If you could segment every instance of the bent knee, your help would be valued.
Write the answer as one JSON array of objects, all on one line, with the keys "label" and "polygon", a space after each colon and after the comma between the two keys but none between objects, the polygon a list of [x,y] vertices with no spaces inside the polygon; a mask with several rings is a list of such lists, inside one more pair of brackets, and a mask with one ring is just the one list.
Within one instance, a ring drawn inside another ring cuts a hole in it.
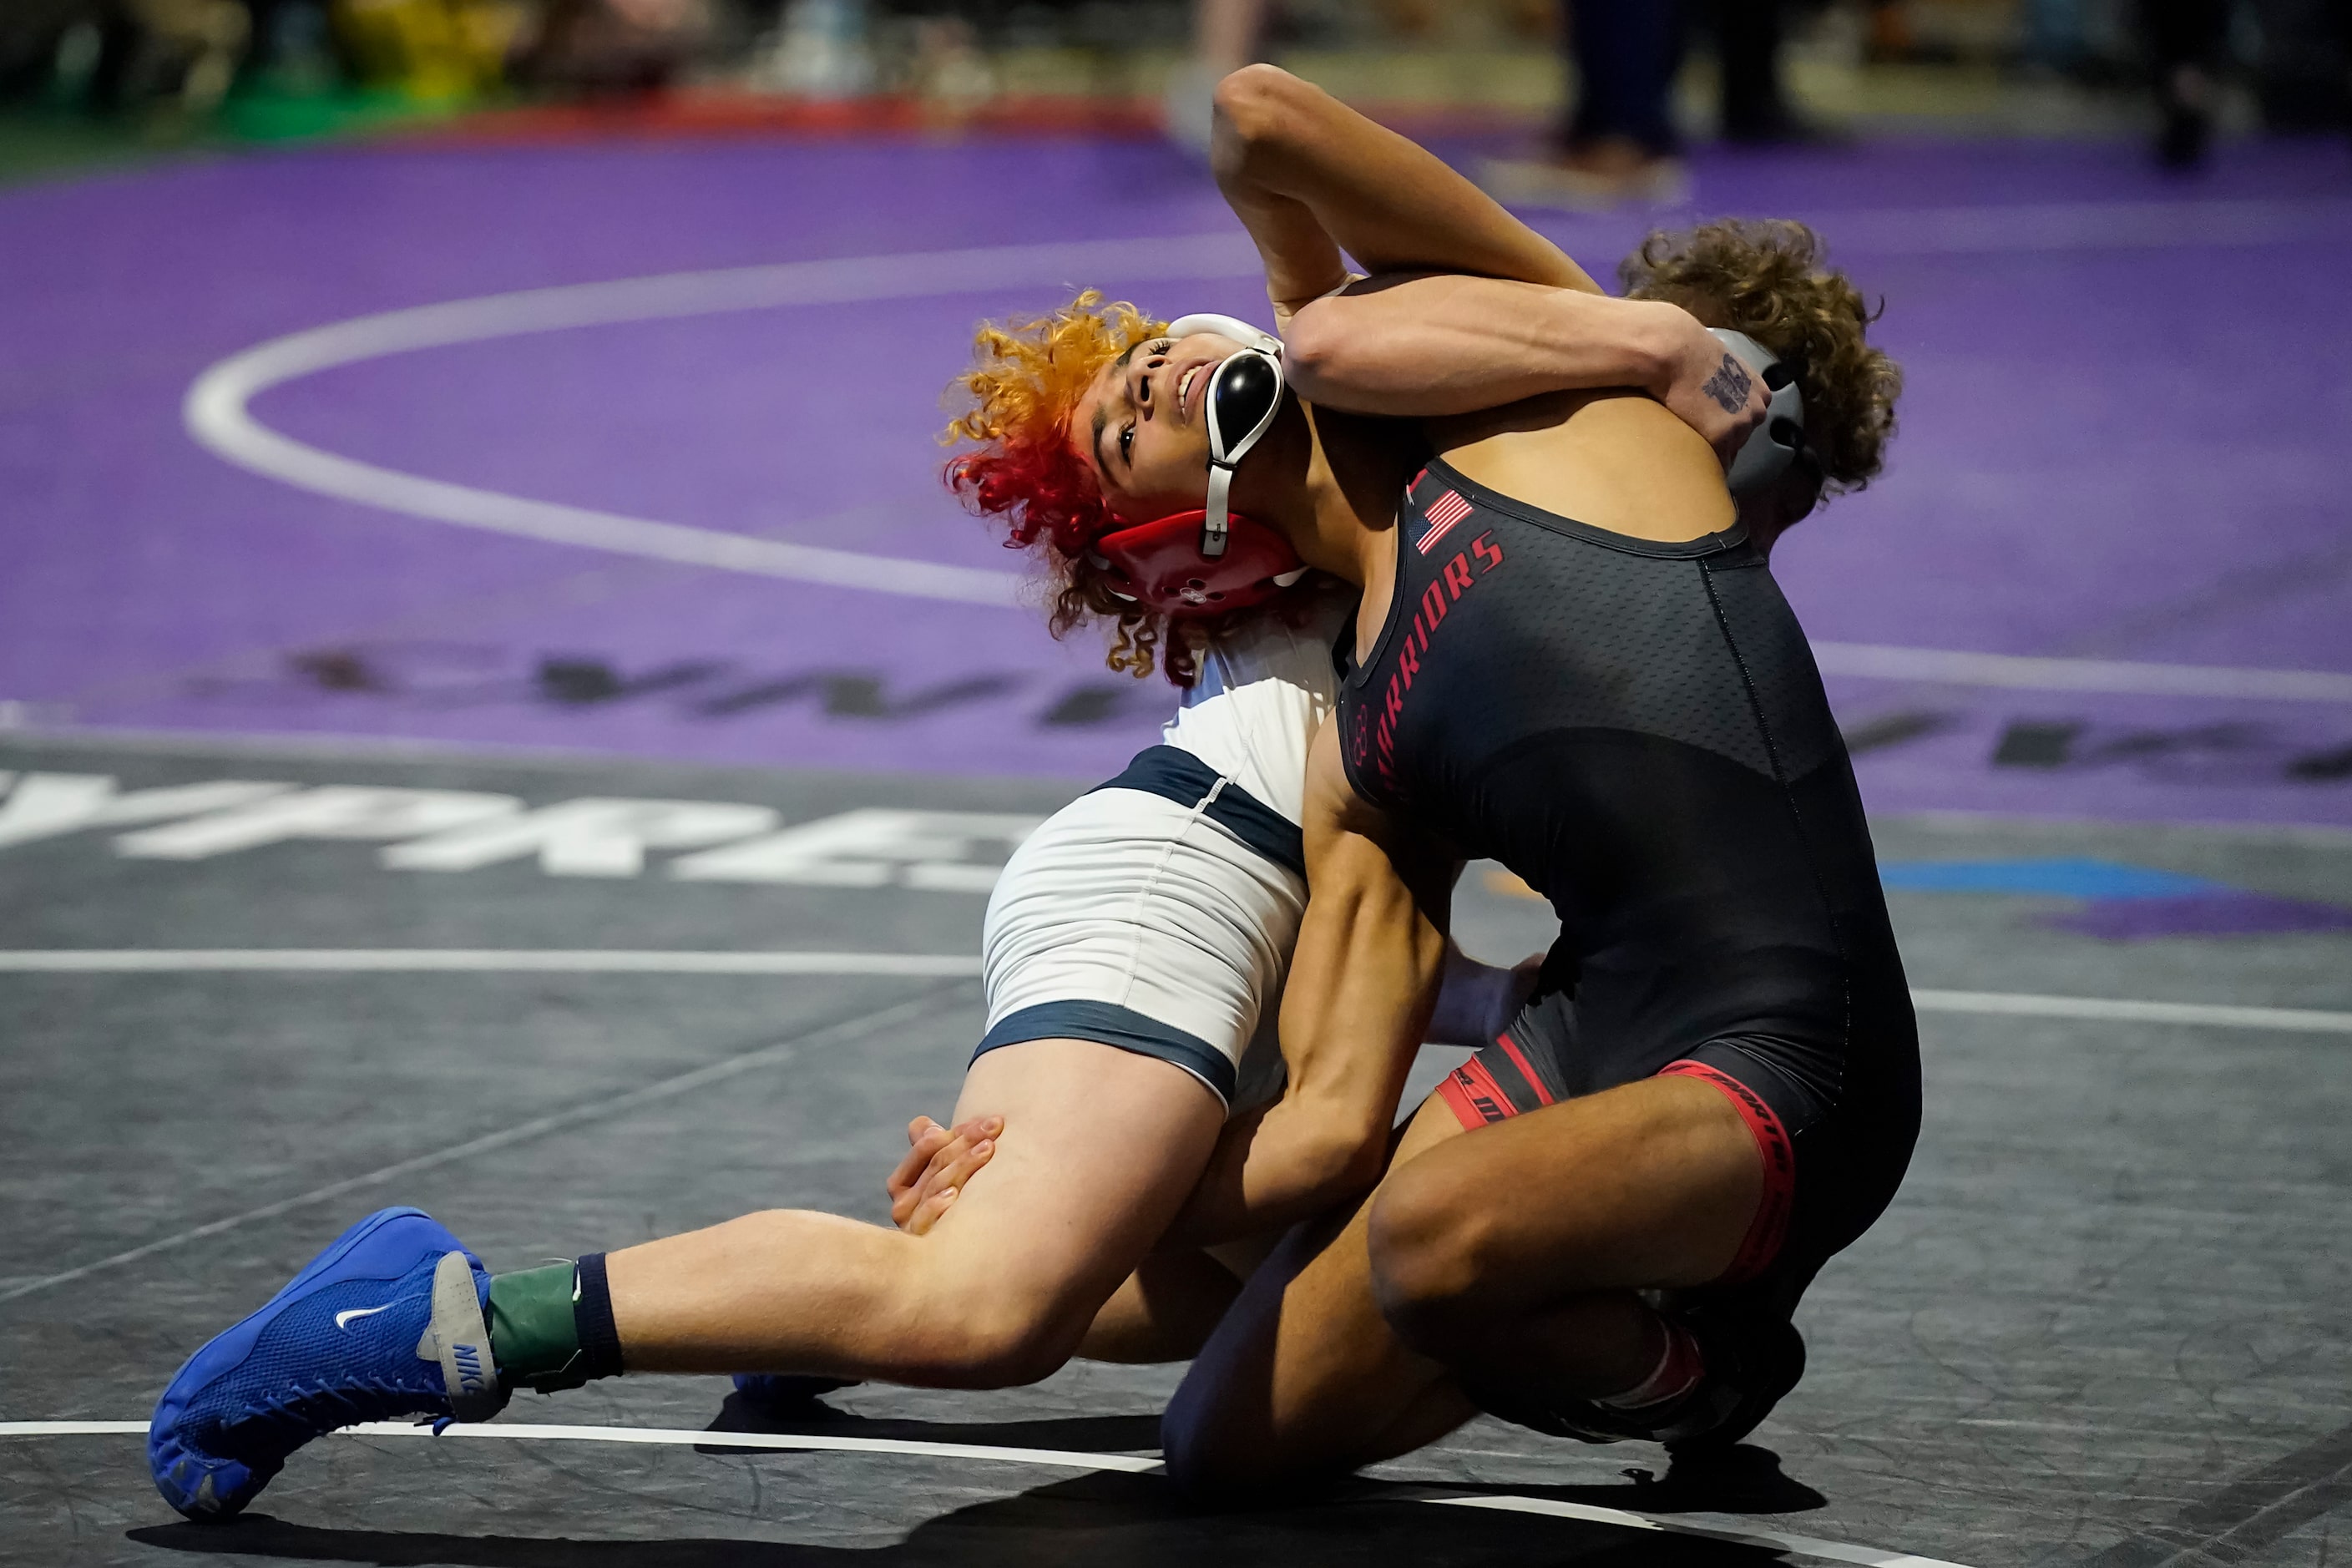
[{"label": "bent knee", "polygon": [[1381,1312],[1397,1334],[1416,1349],[1432,1353],[1482,1309],[1492,1266],[1493,1225],[1477,1195],[1464,1190],[1461,1183],[1442,1173],[1418,1173],[1409,1166],[1396,1173],[1374,1198],[1369,1219],[1369,1245],[1373,1289]]},{"label": "bent knee", "polygon": [[1089,1317],[1056,1303],[1000,1300],[992,1302],[973,1302],[926,1322],[917,1337],[925,1345],[923,1381],[940,1386],[977,1389],[1005,1388],[1033,1384],[1051,1375],[1069,1360],[1081,1342]]}]

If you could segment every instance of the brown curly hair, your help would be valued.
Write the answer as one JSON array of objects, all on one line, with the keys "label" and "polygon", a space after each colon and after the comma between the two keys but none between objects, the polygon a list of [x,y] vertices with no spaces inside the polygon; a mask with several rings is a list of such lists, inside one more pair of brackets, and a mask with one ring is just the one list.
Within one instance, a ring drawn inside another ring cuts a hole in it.
[{"label": "brown curly hair", "polygon": [[1087,290],[1047,315],[981,325],[975,334],[973,363],[950,385],[948,396],[968,403],[944,432],[942,442],[975,445],[948,461],[943,478],[971,510],[1004,521],[1006,547],[1029,551],[1045,567],[1048,626],[1057,639],[1088,622],[1108,622],[1112,638],[1106,662],[1139,678],[1160,668],[1180,688],[1195,683],[1201,652],[1224,632],[1270,612],[1300,618],[1322,591],[1312,574],[1273,603],[1220,616],[1170,619],[1112,591],[1110,576],[1090,558],[1092,542],[1120,523],[1108,513],[1097,479],[1072,442],[1068,426],[1083,394],[1104,365],[1164,332],[1165,324],[1124,301],[1106,302],[1098,291]]},{"label": "brown curly hair", "polygon": [[1827,267],[1827,245],[1811,227],[1792,220],[1725,219],[1680,232],[1653,231],[1618,269],[1628,297],[1672,302],[1690,311],[1702,324],[1741,331],[1782,359],[1793,370],[1804,404],[1807,443],[1823,470],[1823,497],[1864,489],[1881,470],[1903,381],[1901,369],[1886,353],[1865,342],[1865,328],[1878,316],[1846,276]]}]

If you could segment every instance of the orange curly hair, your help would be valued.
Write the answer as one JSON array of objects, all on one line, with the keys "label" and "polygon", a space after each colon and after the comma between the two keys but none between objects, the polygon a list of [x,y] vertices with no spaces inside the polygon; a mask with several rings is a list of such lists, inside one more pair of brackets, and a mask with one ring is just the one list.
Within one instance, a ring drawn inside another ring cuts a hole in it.
[{"label": "orange curly hair", "polygon": [[1088,558],[1093,541],[1116,526],[1094,475],[1073,444],[1068,426],[1083,394],[1108,363],[1163,332],[1166,324],[1125,301],[1108,302],[1090,289],[1047,315],[980,325],[974,339],[974,363],[950,385],[948,396],[969,404],[948,426],[942,443],[971,442],[977,448],[952,457],[943,470],[946,482],[974,513],[1004,521],[1007,548],[1028,550],[1046,567],[1049,626],[1056,638],[1097,619],[1111,625],[1108,667],[1141,677],[1160,667],[1172,683],[1188,688],[1197,679],[1199,651],[1226,628],[1276,606],[1264,605],[1222,616],[1187,617],[1178,627],[1164,616],[1112,591],[1108,574]]}]

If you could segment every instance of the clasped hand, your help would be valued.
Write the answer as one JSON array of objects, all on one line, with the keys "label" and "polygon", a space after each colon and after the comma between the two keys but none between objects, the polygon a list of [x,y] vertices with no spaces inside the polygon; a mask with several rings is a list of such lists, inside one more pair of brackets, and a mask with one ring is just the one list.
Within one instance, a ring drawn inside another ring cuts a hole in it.
[{"label": "clasped hand", "polygon": [[918,1116],[908,1125],[908,1152],[885,1182],[894,1224],[908,1235],[925,1236],[954,1203],[971,1176],[993,1158],[996,1136],[1003,1130],[1003,1117],[990,1115],[971,1118],[950,1129],[925,1116]]},{"label": "clasped hand", "polygon": [[1678,307],[1667,306],[1676,315],[1664,375],[1650,388],[1666,407],[1707,439],[1727,469],[1755,429],[1766,419],[1770,392],[1761,379],[1698,321]]}]

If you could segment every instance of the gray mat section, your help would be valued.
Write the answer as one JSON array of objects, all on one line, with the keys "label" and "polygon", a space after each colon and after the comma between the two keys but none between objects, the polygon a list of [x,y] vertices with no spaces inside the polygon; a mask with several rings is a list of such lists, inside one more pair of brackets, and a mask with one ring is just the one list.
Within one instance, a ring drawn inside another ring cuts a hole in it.
[{"label": "gray mat section", "polygon": [[[2344,1037],[2173,1026],[1927,1015],[1928,1121],[1912,1179],[1883,1224],[1825,1273],[1802,1312],[1815,1370],[1756,1438],[1779,1459],[1727,1479],[1672,1476],[1654,1448],[1580,1449],[1484,1420],[1373,1479],[1494,1487],[1899,1549],[1984,1567],[2326,1564],[2347,1498],[2345,1412],[2352,1406],[2352,1279],[2345,1233]],[[908,1115],[949,1105],[981,1016],[968,983],[789,977],[0,974],[9,1047],[0,1057],[0,1289],[544,1118],[572,1121],[0,1305],[0,1419],[136,1417],[196,1342],[266,1295],[352,1216],[386,1201],[416,1202],[445,1217],[501,1268],[655,1236],[779,1203],[882,1217],[880,1184]],[[394,1563],[567,1564],[1558,1563],[1633,1552],[1642,1563],[1753,1554],[1556,1520],[1467,1513],[1366,1495],[1232,1521],[1171,1516],[1152,1480],[895,1457],[338,1439],[306,1450],[265,1498],[265,1518],[220,1531],[172,1523],[129,1438],[1,1439],[0,1557],[31,1563],[165,1563],[193,1555]],[[298,842],[185,864],[118,858],[100,832],[0,851],[0,946],[512,946],[973,951],[983,899],[977,894],[553,878],[521,863],[435,878],[381,869],[370,843]],[[2048,900],[1898,893],[1894,910],[1918,985],[2352,1009],[2352,944],[2342,933],[2106,942],[2036,925]],[[1073,793],[1061,785],[505,762],[149,752],[0,742],[0,769],[106,772],[131,788],[226,776],[497,790],[541,803],[592,795],[761,802],[801,822],[861,805],[1045,812]],[[834,1397],[831,1431],[1021,1446],[1146,1449],[1175,1370],[1076,1365],[1033,1388],[981,1395],[864,1388]],[[2093,857],[2182,871],[2283,896],[2352,902],[2352,852],[2238,832],[1893,821],[1877,825],[1883,858]],[[720,1380],[626,1380],[515,1407],[512,1419],[703,1426],[721,1409]],[[1459,923],[1472,950],[1508,959],[1549,939],[1541,908],[1488,889],[1473,868]],[[758,1066],[666,1098],[637,1090],[763,1052]],[[858,1019],[905,1005],[904,1025],[845,1037]]]}]

